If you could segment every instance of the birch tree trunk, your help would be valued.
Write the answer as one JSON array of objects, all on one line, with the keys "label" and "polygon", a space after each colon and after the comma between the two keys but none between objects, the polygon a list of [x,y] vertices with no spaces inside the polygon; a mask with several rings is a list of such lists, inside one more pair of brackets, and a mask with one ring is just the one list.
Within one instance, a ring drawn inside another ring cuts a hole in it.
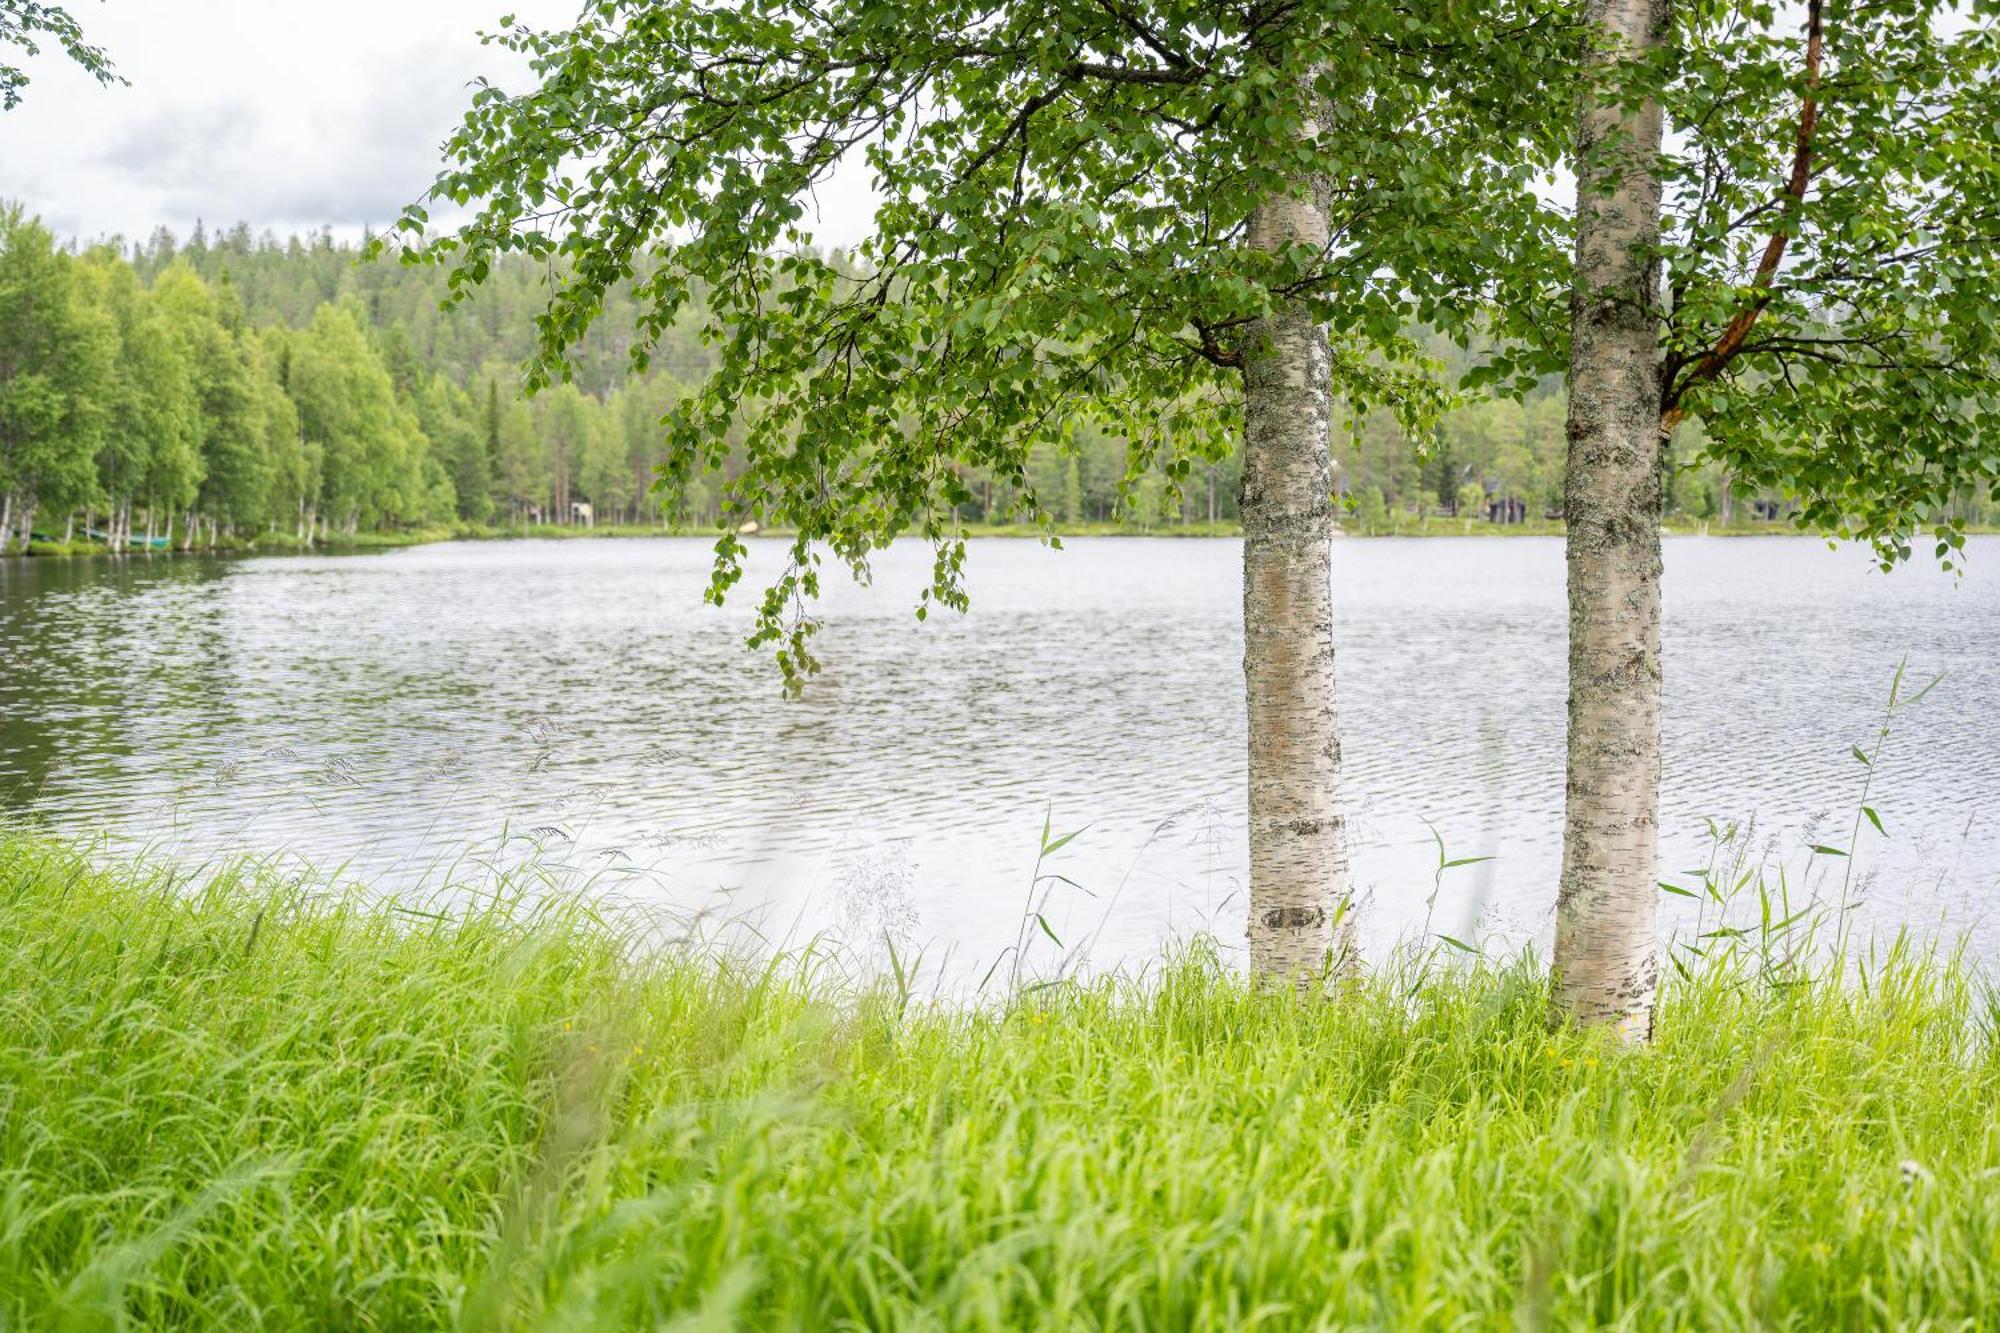
[{"label": "birch tree trunk", "polygon": [[[1243,531],[1245,668],[1249,747],[1250,952],[1253,975],[1261,981],[1305,987],[1351,954],[1350,881],[1344,821],[1339,804],[1340,753],[1336,721],[1330,561],[1333,520],[1329,439],[1331,416],[1330,352],[1327,337],[1300,302],[1289,301],[1250,328],[1243,344],[1245,451],[1240,500]],[[1322,247],[1329,237],[1325,208],[1311,196],[1271,198],[1252,217],[1249,244],[1274,252],[1298,243]]]},{"label": "birch tree trunk", "polygon": [[[1657,803],[1660,762],[1660,457],[1662,356],[1656,249],[1659,234],[1661,113],[1655,101],[1628,106],[1601,84],[1585,94],[1579,124],[1578,220],[1572,317],[1565,514],[1570,629],[1566,825],[1554,955],[1558,1001],[1578,1024],[1611,1026],[1628,1041],[1649,1038],[1657,976]],[[1664,41],[1668,0],[1590,0],[1594,72],[1615,75],[1620,63],[1642,58]]]}]

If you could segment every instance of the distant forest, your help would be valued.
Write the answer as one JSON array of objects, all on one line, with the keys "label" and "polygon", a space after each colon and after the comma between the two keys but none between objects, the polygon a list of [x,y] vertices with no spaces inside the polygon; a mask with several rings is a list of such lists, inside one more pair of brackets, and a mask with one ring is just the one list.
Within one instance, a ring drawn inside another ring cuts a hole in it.
[{"label": "distant forest", "polygon": [[[64,246],[18,208],[0,208],[0,550],[35,533],[181,546],[274,537],[311,541],[362,531],[582,521],[710,526],[718,522],[715,477],[694,480],[668,515],[648,489],[664,453],[659,418],[711,365],[692,318],[667,331],[643,375],[630,374],[636,306],[617,294],[574,356],[574,380],[525,398],[518,388],[544,298],[543,274],[527,259],[503,267],[469,303],[444,313],[442,275],[427,267],[368,261],[326,232],[281,240],[243,226],[179,238],[163,228],[139,245]],[[1336,429],[1334,445],[1349,527],[1381,531],[1426,514],[1515,523],[1559,515],[1565,425],[1561,383],[1550,380],[1521,401],[1475,401],[1452,412],[1422,448],[1384,414]],[[1074,453],[1037,456],[1028,480],[1060,520],[1152,526],[1235,519],[1237,456],[1198,468],[1176,502],[1159,471],[1129,477],[1124,441],[1085,431]],[[1713,466],[1675,466],[1670,507],[1684,517],[1729,519],[1776,512],[1767,502],[1733,499]],[[964,521],[1000,521],[1011,512],[1008,480],[968,473]],[[1432,339],[1429,350],[1451,371],[1469,366],[1473,354]],[[1698,426],[1676,443],[1682,460],[1698,454]]]}]

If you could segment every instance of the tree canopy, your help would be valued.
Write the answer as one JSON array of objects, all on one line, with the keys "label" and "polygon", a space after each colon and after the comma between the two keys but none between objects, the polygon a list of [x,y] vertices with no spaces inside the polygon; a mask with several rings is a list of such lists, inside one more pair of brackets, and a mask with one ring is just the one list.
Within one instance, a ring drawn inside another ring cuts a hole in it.
[{"label": "tree canopy", "polygon": [[[1886,563],[1909,555],[1914,534],[1929,529],[1947,566],[1963,542],[1963,512],[1954,499],[2000,478],[2000,419],[1994,415],[2000,363],[2000,133],[2000,41],[1990,4],[1959,13],[1935,0],[1810,0],[1800,8],[1714,2],[1678,8],[1662,48],[1622,70],[1624,98],[1658,97],[1666,117],[1658,294],[1665,336],[1659,395],[1664,427],[1699,423],[1689,443],[1747,487],[1778,492],[1796,504],[1799,526],[1873,542]],[[1501,303],[1495,332],[1503,349],[1473,380],[1531,382],[1567,360],[1566,268],[1540,297]]]},{"label": "tree canopy", "polygon": [[[962,605],[955,520],[967,466],[1005,478],[1023,514],[1045,521],[1053,510],[1029,474],[1034,451],[1096,426],[1128,440],[1135,469],[1159,460],[1170,487],[1226,448],[1240,409],[1235,377],[1244,332],[1280,300],[1300,299],[1331,330],[1339,394],[1426,421],[1442,401],[1406,333],[1409,321],[1463,323],[1495,270],[1545,267],[1558,234],[1531,178],[1554,160],[1569,32],[1559,6],[1440,0],[1326,6],[940,0],[652,4],[601,0],[563,32],[510,29],[494,39],[527,57],[540,85],[520,96],[482,85],[428,202],[477,210],[456,233],[432,237],[422,204],[401,219],[409,260],[449,263],[454,291],[470,292],[511,252],[559,264],[533,376],[556,377],[616,285],[631,280],[640,306],[635,362],[697,297],[717,364],[667,422],[669,477],[679,482],[719,465],[735,430],[746,462],[722,487],[726,512],[797,532],[789,566],[764,596],[756,642],[775,643],[789,676],[813,669],[806,643],[822,545],[855,567],[891,536],[914,530],[939,548],[929,600]],[[872,235],[849,257],[814,251],[808,214],[814,192],[844,163],[865,164],[882,199]],[[1244,243],[1258,201],[1295,188],[1313,191],[1329,210],[1331,242],[1261,253]],[[743,544],[723,536],[711,595],[718,598],[742,575]]]}]

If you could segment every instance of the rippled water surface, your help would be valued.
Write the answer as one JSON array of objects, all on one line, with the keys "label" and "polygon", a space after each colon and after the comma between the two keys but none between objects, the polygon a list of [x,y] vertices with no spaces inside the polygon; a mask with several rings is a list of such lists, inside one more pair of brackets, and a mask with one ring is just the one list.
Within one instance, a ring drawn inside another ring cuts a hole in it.
[{"label": "rippled water surface", "polygon": [[[694,539],[452,544],[352,557],[0,562],[0,797],[59,825],[186,856],[237,850],[286,853],[392,886],[437,879],[440,859],[514,854],[531,839],[551,858],[633,892],[755,916],[774,934],[833,927],[898,934],[959,958],[993,958],[1015,937],[1043,823],[1085,831],[1052,860],[1048,919],[1068,946],[1092,939],[1098,963],[1148,956],[1164,938],[1209,927],[1239,945],[1245,865],[1238,544],[1228,541],[1102,539],[1051,552],[1025,540],[974,543],[969,616],[910,614],[930,556],[904,545],[878,560],[872,589],[830,579],[822,674],[801,701],[784,701],[768,659],[744,651],[747,605],[704,605],[708,544]],[[1986,917],[2000,883],[2000,539],[1975,539],[1963,581],[1924,567],[1876,573],[1866,554],[1800,538],[1669,540],[1663,878],[1707,859],[1705,819],[1752,821],[1757,854],[1809,877],[1803,846],[1848,843],[1863,772],[1849,746],[1870,742],[1897,662],[1944,683],[1898,721],[1870,797],[1890,837],[1864,832],[1853,878],[1875,922],[1970,930],[1988,954],[2000,941]],[[1344,540],[1335,557],[1345,755],[1370,948],[1430,929],[1512,942],[1547,935],[1559,856],[1565,628],[1561,547],[1555,539]],[[1453,857],[1494,858],[1448,872],[1433,912],[1434,829]],[[750,579],[776,564],[762,548]]]}]

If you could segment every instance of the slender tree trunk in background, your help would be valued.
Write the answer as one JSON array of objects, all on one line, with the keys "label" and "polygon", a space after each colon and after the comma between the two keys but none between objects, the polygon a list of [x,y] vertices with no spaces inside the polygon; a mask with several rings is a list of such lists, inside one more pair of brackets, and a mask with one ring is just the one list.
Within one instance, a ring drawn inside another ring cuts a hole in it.
[{"label": "slender tree trunk in background", "polygon": [[25,553],[28,549],[32,538],[32,521],[36,507],[36,500],[32,494],[22,499],[18,514],[18,540],[21,551]]},{"label": "slender tree trunk in background", "polygon": [[[1656,102],[1622,107],[1617,97],[1586,92],[1580,116],[1578,214],[1572,318],[1565,515],[1570,626],[1566,825],[1554,955],[1558,1002],[1578,1024],[1611,1026],[1628,1041],[1649,1038],[1657,977],[1657,808],[1660,762],[1660,549],[1662,353],[1655,246],[1659,237],[1661,114]],[[1592,63],[1598,70],[1643,57],[1664,41],[1668,0],[1591,0],[1589,17],[1596,30]]]},{"label": "slender tree trunk in background", "polygon": [[[1351,951],[1348,851],[1339,800],[1340,755],[1335,708],[1331,581],[1330,350],[1325,332],[1296,301],[1285,303],[1248,330],[1243,346],[1245,449],[1241,496],[1246,687],[1249,743],[1250,951],[1254,977],[1305,986]],[[1250,245],[1263,250],[1327,243],[1328,226],[1323,207],[1313,200],[1279,197],[1262,204],[1251,221]]]},{"label": "slender tree trunk in background", "polygon": [[72,510],[66,517],[64,544],[67,545],[73,541],[75,528],[75,514]]},{"label": "slender tree trunk in background", "polygon": [[6,553],[11,531],[11,525],[14,496],[10,492],[0,497],[0,554]]}]

